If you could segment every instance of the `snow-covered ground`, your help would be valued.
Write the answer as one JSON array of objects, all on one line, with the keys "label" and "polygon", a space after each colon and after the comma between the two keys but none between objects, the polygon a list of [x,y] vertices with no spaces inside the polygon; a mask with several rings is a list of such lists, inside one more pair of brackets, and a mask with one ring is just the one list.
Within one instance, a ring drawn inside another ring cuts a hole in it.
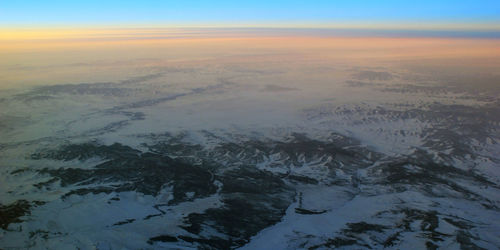
[{"label": "snow-covered ground", "polygon": [[266,61],[268,68],[258,64],[206,63],[198,68],[192,66],[164,69],[155,64],[155,72],[109,82],[58,84],[11,89],[0,93],[0,248],[71,249],[110,249],[213,248],[282,249],[374,248],[415,249],[441,247],[450,249],[478,247],[492,249],[500,247],[500,189],[500,99],[492,92],[467,90],[401,67],[373,67],[336,64],[326,66],[323,60],[296,62]]}]

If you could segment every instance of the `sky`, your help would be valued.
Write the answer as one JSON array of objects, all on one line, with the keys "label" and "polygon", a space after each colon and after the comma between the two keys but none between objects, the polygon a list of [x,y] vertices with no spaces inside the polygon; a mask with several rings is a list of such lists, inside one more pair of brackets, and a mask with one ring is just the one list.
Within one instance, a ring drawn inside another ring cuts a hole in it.
[{"label": "sky", "polygon": [[136,1],[122,0],[51,1],[29,0],[20,1],[0,0],[0,26],[4,28],[52,26],[241,26],[295,26],[376,27],[451,27],[481,29],[496,28],[500,27],[500,1],[491,0],[440,0],[398,1],[390,0],[368,1],[353,0],[281,1],[258,0],[246,1],[208,0],[189,1],[151,0]]}]

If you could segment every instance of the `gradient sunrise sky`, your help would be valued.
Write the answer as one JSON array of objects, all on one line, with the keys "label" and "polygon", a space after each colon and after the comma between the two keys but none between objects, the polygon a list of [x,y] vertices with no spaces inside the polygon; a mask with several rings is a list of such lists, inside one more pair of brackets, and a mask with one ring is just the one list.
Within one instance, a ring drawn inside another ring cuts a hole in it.
[{"label": "gradient sunrise sky", "polygon": [[[500,50],[500,4],[499,0],[473,1],[442,0],[400,1],[387,0],[373,1],[350,0],[341,1],[265,1],[261,0],[245,1],[209,0],[189,1],[168,1],[151,0],[135,1],[119,0],[99,1],[95,0],[79,1],[0,1],[0,88],[29,85],[52,84],[60,82],[113,81],[142,67],[135,65],[119,70],[102,69],[93,67],[97,61],[130,61],[139,58],[157,58],[169,62],[182,59],[186,61],[209,60],[220,62],[221,56],[254,54],[274,52],[320,57],[332,57],[324,60],[356,60],[360,62],[379,60],[402,60],[446,58],[449,62],[459,61],[471,66],[470,59],[491,64],[491,57],[496,63]],[[47,70],[48,65],[81,65],[53,71]]]},{"label": "gradient sunrise sky", "polygon": [[23,1],[0,1],[0,25],[4,28],[39,27],[103,26],[222,26],[295,27],[351,27],[374,28],[414,28],[485,29],[500,30],[500,1],[496,0],[471,1],[447,0],[435,1],[431,0],[407,1],[382,0],[378,1],[345,0],[337,1],[265,1],[261,0],[243,1],[212,0],[186,1],[155,0],[135,1],[119,0],[100,1],[96,0],[78,1],[42,1],[27,0]]}]

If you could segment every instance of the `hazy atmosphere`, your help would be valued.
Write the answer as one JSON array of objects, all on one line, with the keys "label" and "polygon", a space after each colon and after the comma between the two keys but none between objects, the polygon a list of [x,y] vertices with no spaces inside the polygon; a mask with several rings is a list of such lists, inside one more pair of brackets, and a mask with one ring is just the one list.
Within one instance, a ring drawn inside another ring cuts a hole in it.
[{"label": "hazy atmosphere", "polygon": [[191,3],[168,1],[73,1],[25,1],[0,3],[0,249],[398,249],[496,249],[500,248],[500,53],[500,5],[495,1],[423,1],[415,4],[396,1],[281,1],[263,2],[198,1]]}]

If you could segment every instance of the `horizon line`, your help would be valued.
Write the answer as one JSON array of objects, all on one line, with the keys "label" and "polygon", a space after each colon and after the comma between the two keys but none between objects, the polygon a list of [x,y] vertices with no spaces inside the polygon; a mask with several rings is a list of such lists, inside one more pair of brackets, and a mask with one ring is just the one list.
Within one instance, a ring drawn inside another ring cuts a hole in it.
[{"label": "horizon line", "polygon": [[71,23],[66,24],[56,23],[27,24],[23,23],[0,24],[0,31],[4,30],[35,29],[45,29],[49,30],[58,29],[132,29],[167,28],[263,28],[261,29],[270,28],[303,28],[312,29],[316,28],[335,29],[377,29],[381,30],[385,29],[390,30],[398,29],[411,30],[473,30],[500,31],[500,22],[411,22],[405,21],[397,22],[369,22],[365,21],[355,22],[310,22],[304,21],[302,22],[296,21],[294,22],[238,22],[234,23],[218,22],[180,22],[158,23],[151,23],[147,22],[143,23]]},{"label": "horizon line", "polygon": [[94,40],[137,40],[160,39],[189,38],[223,38],[276,37],[378,37],[396,38],[398,37],[405,38],[475,38],[500,39],[500,29],[436,29],[381,28],[349,27],[282,27],[236,26],[198,26],[180,27],[176,26],[166,27],[162,26],[154,27],[136,27],[122,26],[120,27],[105,27],[55,28],[28,28],[22,29],[16,28],[2,29],[0,26],[0,41],[16,41],[29,40],[34,41],[38,40],[42,41],[59,40],[85,40],[89,41]]}]

